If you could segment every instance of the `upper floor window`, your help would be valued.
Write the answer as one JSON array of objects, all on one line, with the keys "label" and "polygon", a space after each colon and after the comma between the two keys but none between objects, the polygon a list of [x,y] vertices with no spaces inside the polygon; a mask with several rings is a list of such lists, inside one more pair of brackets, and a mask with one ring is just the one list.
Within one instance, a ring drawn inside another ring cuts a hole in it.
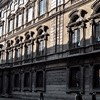
[{"label": "upper floor window", "polygon": [[3,26],[0,26],[0,36],[2,36],[3,32]]},{"label": "upper floor window", "polygon": [[51,3],[51,9],[55,8],[55,7],[60,5],[63,4],[63,0],[52,0]]},{"label": "upper floor window", "polygon": [[46,26],[39,26],[41,27],[37,28],[38,33],[37,36],[37,51],[36,49],[37,53],[37,56],[44,56],[46,52],[45,53],[46,47],[46,43],[48,34],[47,31],[48,27]]},{"label": "upper floor window", "polygon": [[0,18],[2,15],[2,11],[0,11]]},{"label": "upper floor window", "polygon": [[46,0],[40,0],[39,3],[39,14],[40,16],[46,13],[46,8],[47,10],[46,5]]},{"label": "upper floor window", "polygon": [[17,17],[17,27],[23,26],[22,25],[22,14],[19,14]]},{"label": "upper floor window", "polygon": [[72,3],[75,3],[79,1],[83,1],[81,0],[71,0]]},{"label": "upper floor window", "polygon": [[19,4],[23,4],[24,2],[24,0],[19,0]]},{"label": "upper floor window", "polygon": [[72,48],[79,47],[80,47],[80,29],[75,29],[74,31],[73,29],[72,38]]},{"label": "upper floor window", "polygon": [[12,2],[10,6],[11,11],[15,10],[14,9],[14,3]]},{"label": "upper floor window", "polygon": [[96,36],[94,37],[96,37],[96,41],[99,42],[100,42],[100,22],[98,23],[96,23],[95,28],[95,32]]},{"label": "upper floor window", "polygon": [[[80,47],[85,45],[85,30],[86,26],[85,21],[82,20],[85,20],[84,17],[87,12],[85,10],[81,9],[81,10],[72,11],[69,16],[70,17],[70,21],[68,25],[69,39],[69,47],[70,49]],[[79,53],[78,49],[76,52],[75,50],[75,53]],[[79,13],[81,14],[78,14]],[[74,54],[74,51],[73,52]]]},{"label": "upper floor window", "polygon": [[29,8],[28,7],[27,14],[28,14],[27,19],[28,22],[32,21],[33,17],[33,7]]},{"label": "upper floor window", "polygon": [[13,19],[9,20],[8,26],[9,24],[8,31],[9,32],[11,32],[13,29],[13,20],[11,20]]}]

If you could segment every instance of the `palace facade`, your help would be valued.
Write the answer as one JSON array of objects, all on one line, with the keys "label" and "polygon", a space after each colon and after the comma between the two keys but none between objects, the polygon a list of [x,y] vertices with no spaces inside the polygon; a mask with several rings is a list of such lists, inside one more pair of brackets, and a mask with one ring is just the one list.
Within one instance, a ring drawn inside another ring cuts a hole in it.
[{"label": "palace facade", "polygon": [[83,100],[92,100],[92,94],[96,93],[95,94],[96,100],[100,100],[100,0],[0,0],[0,96],[9,97],[37,100],[53,100],[75,100],[76,93],[81,92]]}]

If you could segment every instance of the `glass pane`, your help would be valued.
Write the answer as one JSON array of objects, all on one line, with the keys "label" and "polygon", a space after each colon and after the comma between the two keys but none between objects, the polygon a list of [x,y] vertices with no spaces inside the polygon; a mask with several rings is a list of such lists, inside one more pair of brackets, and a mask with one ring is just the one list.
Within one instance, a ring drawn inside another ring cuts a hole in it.
[{"label": "glass pane", "polygon": [[10,20],[9,25],[9,32],[13,30],[13,20]]},{"label": "glass pane", "polygon": [[22,24],[22,14],[18,15],[18,26],[19,28]]},{"label": "glass pane", "polygon": [[31,21],[33,16],[32,17],[33,13],[33,8],[29,8],[31,9],[28,9],[28,22]]},{"label": "glass pane", "polygon": [[2,36],[3,28],[4,27],[0,26],[0,36]]}]

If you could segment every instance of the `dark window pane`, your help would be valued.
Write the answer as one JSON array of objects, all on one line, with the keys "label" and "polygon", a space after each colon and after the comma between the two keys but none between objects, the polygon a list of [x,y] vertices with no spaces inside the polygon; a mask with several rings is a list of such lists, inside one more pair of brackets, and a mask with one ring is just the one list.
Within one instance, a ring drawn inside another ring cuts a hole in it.
[{"label": "dark window pane", "polygon": [[30,73],[25,73],[24,78],[24,87],[30,87]]},{"label": "dark window pane", "polygon": [[41,88],[43,87],[43,71],[38,71],[36,74],[36,87]]},{"label": "dark window pane", "polygon": [[100,67],[98,67],[94,69],[94,75],[93,79],[94,85],[93,83],[94,88],[100,88]]},{"label": "dark window pane", "polygon": [[96,42],[99,42],[100,40],[100,24],[99,22],[96,26]]},{"label": "dark window pane", "polygon": [[14,79],[14,87],[17,87],[15,88],[19,87],[19,82],[20,84],[19,79],[19,74],[15,74]]},{"label": "dark window pane", "polygon": [[70,87],[80,88],[78,87],[80,87],[80,83],[81,75],[80,68],[76,67],[75,68],[71,68],[70,73]]},{"label": "dark window pane", "polygon": [[72,34],[72,48],[80,47],[80,29],[75,29]]}]

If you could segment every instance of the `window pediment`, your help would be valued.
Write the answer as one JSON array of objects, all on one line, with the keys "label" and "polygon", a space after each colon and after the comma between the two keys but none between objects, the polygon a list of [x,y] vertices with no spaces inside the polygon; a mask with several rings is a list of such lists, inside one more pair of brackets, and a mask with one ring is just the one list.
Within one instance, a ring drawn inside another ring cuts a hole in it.
[{"label": "window pediment", "polygon": [[97,0],[92,4],[91,8],[93,9],[93,12],[91,16],[96,15],[94,14],[100,13],[100,1],[98,0]]},{"label": "window pediment", "polygon": [[21,36],[17,36],[15,39],[16,43],[14,44],[20,44],[18,43],[22,42],[23,37]]},{"label": "window pediment", "polygon": [[28,0],[25,5],[26,7],[31,6],[32,6],[32,3],[34,3],[30,0]]},{"label": "window pediment", "polygon": [[18,7],[18,10],[17,8],[16,13],[20,13],[18,14],[22,13],[25,8],[26,7],[21,6],[23,7]]},{"label": "window pediment", "polygon": [[82,9],[76,10],[78,9],[74,10],[69,14],[70,21],[68,26],[70,26],[70,24],[75,24],[76,22],[76,26],[78,24],[79,26],[80,22],[81,22],[85,20],[84,16],[85,18],[85,14],[86,14],[88,13],[84,10]]}]

